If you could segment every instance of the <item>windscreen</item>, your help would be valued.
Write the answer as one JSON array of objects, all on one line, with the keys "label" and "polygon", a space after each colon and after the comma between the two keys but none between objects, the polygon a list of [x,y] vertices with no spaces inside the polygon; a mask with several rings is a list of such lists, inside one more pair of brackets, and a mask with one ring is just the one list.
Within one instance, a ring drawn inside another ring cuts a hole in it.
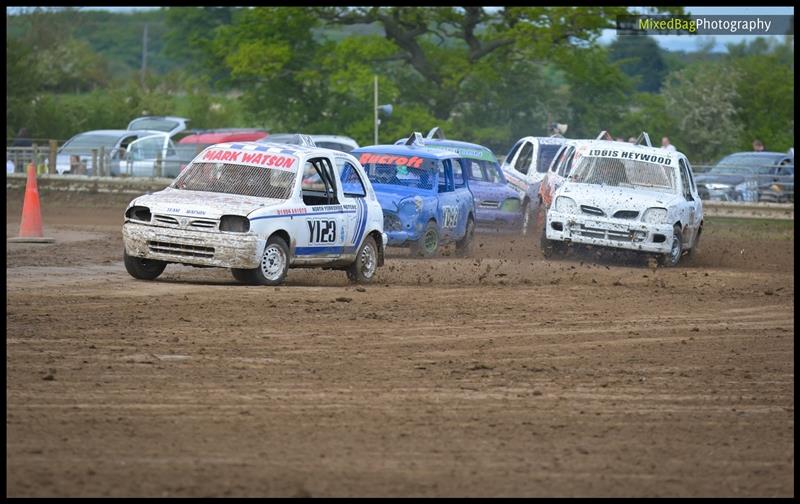
[{"label": "windscreen", "polygon": [[620,187],[638,187],[668,192],[676,192],[676,184],[674,168],[664,165],[629,159],[594,157],[582,157],[569,176],[569,180],[578,183],[593,184]]},{"label": "windscreen", "polygon": [[436,181],[435,176],[438,170],[438,162],[434,159],[428,159],[415,156],[410,157],[377,153],[364,153],[359,155],[359,160],[372,184],[382,184],[408,187],[427,190],[432,190]]},{"label": "windscreen", "polygon": [[233,194],[285,200],[291,197],[296,173],[282,169],[237,164],[206,162],[198,162],[189,165],[170,186],[175,189]]}]

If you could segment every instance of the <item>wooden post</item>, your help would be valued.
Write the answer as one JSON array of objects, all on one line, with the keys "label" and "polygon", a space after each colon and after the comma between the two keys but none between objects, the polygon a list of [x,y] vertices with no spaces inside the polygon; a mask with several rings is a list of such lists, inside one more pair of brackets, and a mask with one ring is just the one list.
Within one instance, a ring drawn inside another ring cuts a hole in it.
[{"label": "wooden post", "polygon": [[34,165],[36,174],[39,175],[40,173],[39,165],[38,161],[39,153],[38,144],[34,143],[32,145],[32,157],[31,161]]},{"label": "wooden post", "polygon": [[50,149],[49,156],[49,170],[48,170],[50,174],[56,174],[57,172],[56,168],[57,158],[57,140],[49,140],[49,145]]},{"label": "wooden post", "polygon": [[97,166],[98,155],[98,151],[97,149],[93,149],[91,150],[92,154],[92,165],[93,167]]},{"label": "wooden post", "polygon": [[105,146],[101,145],[99,153],[99,166],[94,166],[93,173],[94,176],[103,176],[106,170],[106,166],[105,157],[106,159]]},{"label": "wooden post", "polygon": [[154,176],[158,177],[162,177],[162,153],[160,150],[157,154],[155,166],[155,171]]}]

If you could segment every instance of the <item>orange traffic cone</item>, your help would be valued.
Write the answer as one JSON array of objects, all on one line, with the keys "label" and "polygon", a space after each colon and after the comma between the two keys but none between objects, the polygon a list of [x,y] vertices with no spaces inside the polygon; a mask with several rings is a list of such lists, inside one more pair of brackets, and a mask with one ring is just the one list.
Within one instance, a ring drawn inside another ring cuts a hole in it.
[{"label": "orange traffic cone", "polygon": [[51,243],[55,241],[53,238],[44,237],[41,215],[38,187],[37,187],[35,167],[32,162],[28,167],[28,173],[19,236],[8,240],[10,242],[47,243]]}]

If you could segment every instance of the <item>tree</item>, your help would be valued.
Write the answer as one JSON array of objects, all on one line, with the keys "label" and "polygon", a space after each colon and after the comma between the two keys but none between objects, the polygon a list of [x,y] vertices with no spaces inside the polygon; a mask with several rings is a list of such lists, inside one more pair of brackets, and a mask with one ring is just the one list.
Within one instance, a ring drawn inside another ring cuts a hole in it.
[{"label": "tree", "polygon": [[662,55],[663,51],[653,37],[639,35],[619,35],[615,41],[610,45],[610,60],[620,62],[620,67],[625,74],[636,79],[636,90],[642,92],[656,92],[660,91],[662,83],[668,72],[667,65]]},{"label": "tree", "polygon": [[676,135],[671,135],[672,143],[696,163],[710,162],[719,156],[733,151],[742,131],[742,126],[738,120],[738,111],[736,105],[738,98],[737,87],[742,76],[737,70],[721,63],[709,64],[698,63],[687,67],[668,78],[663,91],[667,114],[669,114],[679,129]]}]

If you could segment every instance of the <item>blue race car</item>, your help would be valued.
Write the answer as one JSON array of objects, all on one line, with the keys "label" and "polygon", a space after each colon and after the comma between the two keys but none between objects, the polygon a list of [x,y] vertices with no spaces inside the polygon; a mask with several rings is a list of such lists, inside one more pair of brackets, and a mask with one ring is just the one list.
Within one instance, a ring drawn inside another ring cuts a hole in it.
[{"label": "blue race car", "polygon": [[521,201],[518,193],[508,183],[495,156],[490,149],[480,145],[466,142],[447,139],[431,139],[425,138],[424,143],[425,148],[446,150],[457,153],[465,164],[469,187],[474,197],[476,208],[476,223],[479,228],[492,229],[508,229],[519,230],[525,224]]},{"label": "blue race car", "polygon": [[416,134],[405,145],[379,145],[354,149],[351,154],[359,160],[372,184],[384,213],[384,231],[388,236],[388,246],[411,247],[412,254],[427,257],[435,255],[442,243],[455,242],[458,255],[470,255],[472,246],[475,226],[475,212],[474,201],[459,156],[449,151],[435,151],[423,148],[421,136]]}]

